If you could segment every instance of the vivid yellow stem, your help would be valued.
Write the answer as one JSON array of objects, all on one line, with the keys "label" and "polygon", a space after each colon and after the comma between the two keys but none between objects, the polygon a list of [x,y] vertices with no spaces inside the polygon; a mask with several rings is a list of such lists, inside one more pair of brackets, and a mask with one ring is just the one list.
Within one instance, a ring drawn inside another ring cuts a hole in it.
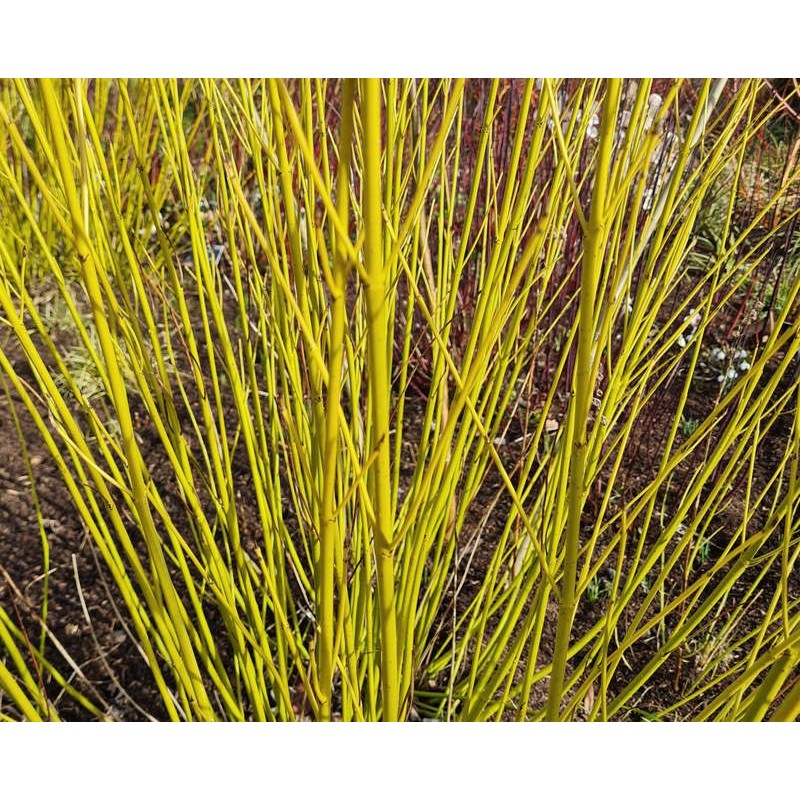
[{"label": "vivid yellow stem", "polygon": [[381,110],[380,85],[378,79],[366,79],[362,84],[364,144],[364,186],[363,215],[365,230],[365,255],[367,323],[367,350],[371,420],[370,443],[376,458],[371,470],[370,488],[375,512],[374,540],[381,633],[381,689],[384,721],[397,721],[399,708],[399,690],[397,629],[392,542],[394,522],[392,517],[389,427],[390,409],[390,388],[388,362],[388,311],[387,306],[388,278],[383,259],[382,244],[382,200],[380,163],[381,151]]},{"label": "vivid yellow stem", "polygon": [[[782,689],[797,663],[797,656],[788,648],[777,661],[773,664],[760,685],[752,694],[752,698],[741,718],[744,722],[757,722],[762,721],[770,706]],[[795,707],[799,701],[796,689],[790,693],[772,717],[773,721],[786,720],[791,718],[792,713],[796,713]]]},{"label": "vivid yellow stem", "polygon": [[594,390],[592,350],[596,296],[607,238],[606,223],[606,199],[617,111],[621,89],[621,80],[609,80],[604,105],[597,166],[595,175],[587,237],[582,262],[580,289],[577,356],[573,380],[573,425],[569,466],[568,505],[565,551],[554,655],[548,698],[546,718],[553,722],[559,718],[570,636],[577,602],[576,583],[578,554],[580,542],[580,525],[585,495],[586,455],[588,440],[588,418]]},{"label": "vivid yellow stem", "polygon": [[131,487],[139,519],[155,572],[155,579],[163,595],[165,606],[162,610],[174,628],[177,647],[171,646],[170,637],[164,636],[165,645],[170,649],[174,669],[181,674],[193,708],[186,709],[188,716],[203,720],[214,719],[215,715],[200,677],[199,669],[184,620],[184,613],[168,571],[161,541],[153,520],[148,500],[145,479],[145,466],[134,435],[134,430],[122,368],[118,361],[114,339],[104,305],[97,263],[91,247],[65,138],[60,109],[55,87],[50,79],[43,79],[41,83],[42,94],[57,162],[70,212],[73,241],[82,266],[84,282],[91,304],[93,316],[107,370],[111,392],[120,427],[120,435],[131,481]]},{"label": "vivid yellow stem", "polygon": [[[331,317],[328,382],[323,463],[322,508],[320,530],[320,557],[318,566],[320,595],[319,602],[319,644],[317,650],[317,664],[320,698],[319,719],[330,720],[332,682],[335,657],[334,594],[335,572],[335,548],[339,527],[335,489],[340,446],[339,421],[341,406],[342,372],[346,315],[345,292],[349,269],[346,253],[342,247],[336,247],[333,274],[333,283],[330,287]],[[353,127],[354,80],[347,80],[344,84],[337,187],[337,209],[340,219],[346,228],[349,215],[349,180]]]},{"label": "vivid yellow stem", "polygon": [[[770,718],[770,721],[777,722],[788,722],[795,721],[800,715],[800,680],[796,680],[791,689]],[[793,653],[788,656],[791,660],[792,666],[796,667],[798,659],[797,653]]]}]

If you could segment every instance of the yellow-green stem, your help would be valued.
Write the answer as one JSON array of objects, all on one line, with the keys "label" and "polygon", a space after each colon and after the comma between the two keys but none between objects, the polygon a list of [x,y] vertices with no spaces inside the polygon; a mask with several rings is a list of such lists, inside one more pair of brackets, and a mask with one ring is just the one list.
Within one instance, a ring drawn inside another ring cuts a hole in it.
[{"label": "yellow-green stem", "polygon": [[[109,383],[120,426],[120,434],[131,480],[134,501],[156,575],[155,579],[163,593],[168,618],[175,629],[177,644],[173,667],[183,677],[193,706],[187,713],[200,719],[214,719],[214,713],[200,676],[200,672],[184,621],[183,610],[168,571],[162,545],[151,514],[144,475],[145,467],[134,436],[134,429],[121,367],[118,362],[114,340],[104,306],[96,260],[90,245],[62,127],[57,95],[52,80],[42,79],[41,85],[43,98],[59,169],[71,216],[73,240],[82,266],[86,289],[90,299],[95,324],[102,351],[108,370]],[[164,642],[169,647],[168,636]]]},{"label": "yellow-green stem", "polygon": [[569,468],[568,503],[565,550],[554,654],[547,705],[546,719],[553,722],[559,718],[571,629],[577,602],[576,581],[581,519],[585,494],[586,455],[588,439],[588,418],[594,390],[592,377],[594,373],[592,349],[594,331],[593,320],[597,299],[596,294],[607,236],[606,225],[606,198],[617,111],[622,81],[613,78],[608,83],[604,106],[597,165],[592,196],[588,232],[582,261],[577,354],[573,380],[573,423]]},{"label": "yellow-green stem", "polygon": [[382,717],[384,721],[397,721],[399,705],[399,686],[393,552],[392,548],[393,526],[391,494],[390,445],[389,439],[390,393],[387,328],[388,313],[387,304],[388,278],[383,260],[382,240],[381,143],[381,114],[380,85],[378,79],[366,79],[362,85],[364,142],[364,185],[363,216],[365,228],[365,255],[367,323],[367,352],[372,429],[370,439],[372,449],[376,456],[371,472],[370,488],[375,512],[374,536],[381,634],[381,673]]},{"label": "yellow-green stem", "polygon": [[[333,670],[335,658],[334,645],[335,633],[334,618],[335,546],[338,533],[337,526],[336,479],[340,445],[339,430],[345,326],[345,291],[349,268],[346,253],[342,247],[336,247],[333,275],[333,283],[330,287],[331,320],[329,354],[329,375],[326,407],[321,521],[320,526],[319,597],[319,644],[317,650],[317,661],[320,698],[319,716],[324,720],[330,720]],[[354,80],[347,80],[344,85],[337,185],[337,211],[345,228],[349,215],[349,182],[353,120]]]},{"label": "yellow-green stem", "polygon": [[[783,700],[770,718],[770,721],[777,722],[786,722],[795,721],[800,715],[800,680],[795,680],[794,684]],[[797,655],[795,652],[793,660],[795,667],[797,663]]]}]

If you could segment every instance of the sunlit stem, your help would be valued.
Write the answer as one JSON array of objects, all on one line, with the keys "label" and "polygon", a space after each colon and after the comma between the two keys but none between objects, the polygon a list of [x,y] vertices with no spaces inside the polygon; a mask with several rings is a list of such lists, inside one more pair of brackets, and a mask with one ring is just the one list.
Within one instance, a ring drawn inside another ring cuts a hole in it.
[{"label": "sunlit stem", "polygon": [[393,525],[390,486],[391,479],[389,429],[390,405],[390,376],[388,366],[388,311],[387,307],[388,277],[383,260],[382,240],[381,139],[381,110],[380,85],[377,79],[369,79],[362,82],[364,145],[364,185],[363,214],[365,230],[364,264],[367,277],[365,291],[367,311],[367,354],[371,415],[370,448],[376,456],[370,472],[370,490],[375,511],[374,537],[381,636],[381,671],[382,715],[384,721],[397,721],[399,705],[399,685],[393,551],[392,547]]},{"label": "sunlit stem", "polygon": [[616,117],[621,88],[621,80],[609,80],[604,105],[598,156],[587,235],[582,263],[580,289],[577,356],[573,379],[573,425],[569,469],[568,504],[565,551],[554,655],[547,705],[547,719],[552,722],[559,718],[570,637],[577,602],[576,581],[581,519],[585,497],[586,455],[588,440],[588,419],[594,391],[593,380],[592,345],[594,332],[593,323],[597,299],[596,294],[607,240],[606,219],[606,200],[609,170],[614,140]]}]

